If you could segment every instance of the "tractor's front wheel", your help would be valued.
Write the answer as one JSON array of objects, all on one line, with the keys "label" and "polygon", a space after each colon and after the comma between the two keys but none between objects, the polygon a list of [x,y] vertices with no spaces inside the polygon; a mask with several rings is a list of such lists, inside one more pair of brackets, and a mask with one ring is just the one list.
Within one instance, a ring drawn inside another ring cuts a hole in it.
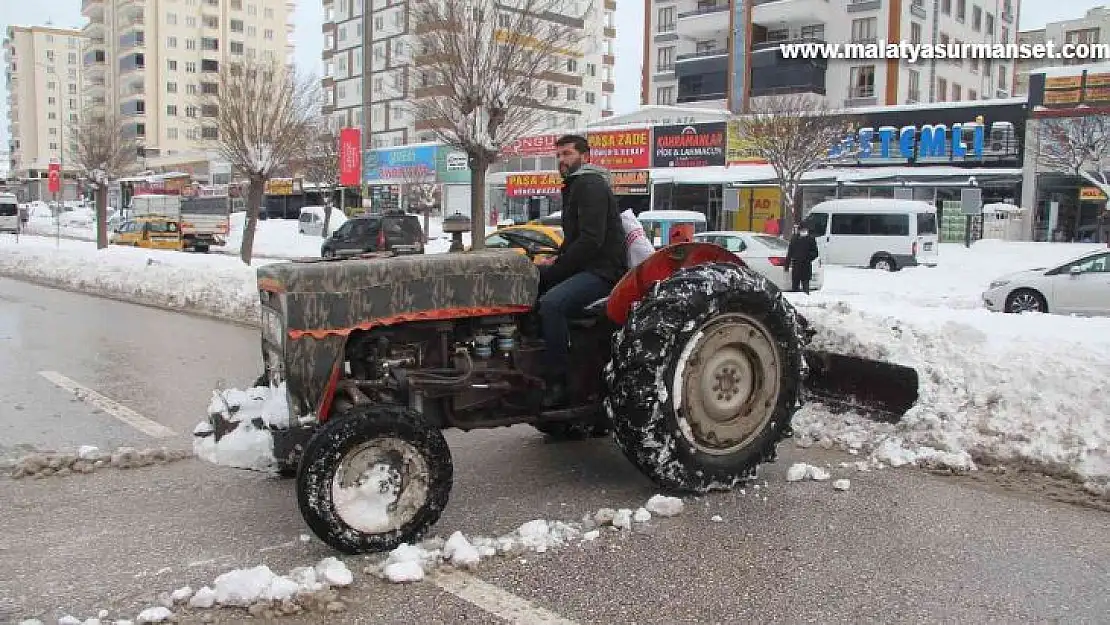
[{"label": "tractor's front wheel", "polygon": [[802,321],[777,287],[755,272],[733,264],[709,264],[683,269],[658,284],[633,308],[624,327],[615,335],[612,359],[605,371],[609,392],[606,402],[618,443],[630,461],[658,484],[673,491],[699,492],[729,489],[753,475],[759,463],[773,460],[777,443],[786,435],[793,414],[798,408],[804,370]]},{"label": "tractor's front wheel", "polygon": [[441,432],[424,421],[421,416],[405,407],[392,405],[357,405],[328,420],[311,438],[305,449],[297,476],[297,495],[301,514],[312,531],[327,544],[344,553],[386,552],[405,542],[415,542],[438,520],[448,501],[453,479],[453,466],[449,448]]}]

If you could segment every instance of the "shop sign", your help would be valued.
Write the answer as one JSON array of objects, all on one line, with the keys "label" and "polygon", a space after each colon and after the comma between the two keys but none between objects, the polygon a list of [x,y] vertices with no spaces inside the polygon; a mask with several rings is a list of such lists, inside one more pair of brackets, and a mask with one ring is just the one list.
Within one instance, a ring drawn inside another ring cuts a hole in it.
[{"label": "shop sign", "polygon": [[606,131],[591,131],[586,135],[590,146],[590,162],[601,167],[612,170],[624,170],[645,169],[651,167],[651,149],[650,140],[651,130],[647,128]]},{"label": "shop sign", "polygon": [[446,146],[442,146],[437,150],[436,161],[436,178],[439,183],[468,183],[471,178],[471,172],[469,166],[469,158],[466,153]]},{"label": "shop sign", "polygon": [[[972,158],[979,159],[983,157],[985,130],[982,124],[973,124],[973,140],[970,146],[964,141],[964,128],[962,124],[953,124],[951,130],[944,124],[917,126],[905,126],[900,129],[888,126],[880,127],[877,131],[873,128],[862,128],[855,134],[849,136],[830,151],[829,158],[888,159],[897,151],[897,155],[904,159],[919,158],[944,158],[950,155],[953,159]],[[877,151],[873,144],[876,139],[880,142]]]},{"label": "shop sign", "polygon": [[352,127],[341,128],[338,140],[339,166],[339,185],[346,187],[357,186],[360,182],[360,178],[362,170],[361,159],[362,154],[361,147],[361,129]]},{"label": "shop sign", "polygon": [[298,181],[291,178],[273,178],[266,181],[264,191],[266,195],[277,196],[286,196],[301,192],[301,186]]},{"label": "shop sign", "polygon": [[1090,186],[1080,188],[1079,197],[1080,201],[1103,202],[1107,199],[1105,195],[1098,187]]},{"label": "shop sign", "polygon": [[637,170],[635,171],[619,171],[613,172],[612,188],[614,195],[650,195],[649,172],[645,170]]},{"label": "shop sign", "polygon": [[376,181],[415,181],[425,177],[435,178],[436,174],[436,163],[437,146],[436,145],[365,150],[363,176],[365,182]]},{"label": "shop sign", "polygon": [[654,132],[653,168],[724,166],[727,131],[727,122],[664,126],[655,127]]},{"label": "shop sign", "polygon": [[562,191],[563,182],[559,173],[555,172],[535,172],[537,173],[509,174],[506,179],[506,197],[525,197],[549,195],[558,195]]},{"label": "shop sign", "polygon": [[504,157],[554,157],[556,149],[555,143],[558,136],[553,134],[540,135],[521,137],[502,149],[500,154]]},{"label": "shop sign", "polygon": [[740,121],[729,121],[727,128],[726,165],[758,165],[767,164],[767,160],[759,156],[752,142],[743,136]]}]

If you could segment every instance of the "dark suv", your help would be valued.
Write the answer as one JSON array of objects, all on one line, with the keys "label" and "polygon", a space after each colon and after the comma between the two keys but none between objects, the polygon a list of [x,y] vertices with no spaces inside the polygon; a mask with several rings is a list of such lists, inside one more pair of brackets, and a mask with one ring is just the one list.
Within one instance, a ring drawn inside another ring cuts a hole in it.
[{"label": "dark suv", "polygon": [[384,214],[356,216],[343,224],[321,246],[321,256],[325,258],[354,255],[370,252],[391,251],[397,254],[421,254],[424,250],[424,235],[419,218],[415,215],[399,212],[392,212]]}]

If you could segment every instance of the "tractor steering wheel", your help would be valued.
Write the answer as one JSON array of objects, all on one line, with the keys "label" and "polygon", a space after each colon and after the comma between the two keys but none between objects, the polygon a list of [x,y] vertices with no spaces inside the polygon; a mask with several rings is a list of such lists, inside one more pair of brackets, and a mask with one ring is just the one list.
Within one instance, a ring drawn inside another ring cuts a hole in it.
[{"label": "tractor steering wheel", "polygon": [[559,251],[557,248],[543,245],[534,240],[515,232],[502,232],[498,234],[508,241],[514,246],[524,250],[525,254],[531,262],[536,262],[537,256],[543,255],[551,258],[553,262]]}]

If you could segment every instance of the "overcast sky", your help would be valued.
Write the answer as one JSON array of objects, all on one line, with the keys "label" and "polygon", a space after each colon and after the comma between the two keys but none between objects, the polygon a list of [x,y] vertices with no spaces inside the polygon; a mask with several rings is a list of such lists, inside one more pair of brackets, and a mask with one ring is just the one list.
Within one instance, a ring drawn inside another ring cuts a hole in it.
[{"label": "overcast sky", "polygon": [[[617,114],[633,110],[638,106],[640,91],[640,71],[642,56],[643,0],[617,0],[618,6],[616,22],[619,26],[616,50],[616,66],[614,107]],[[49,22],[58,27],[80,27],[86,21],[80,13],[81,0],[0,0],[0,33],[5,33],[8,25],[41,25]],[[294,39],[297,63],[301,70],[319,74],[323,73],[320,56],[323,40],[321,29],[323,14],[320,0],[297,0]],[[1110,0],[1025,0],[1021,3],[1020,30],[1043,27],[1046,22],[1080,17],[1088,8],[1110,3]],[[0,80],[0,145],[7,148],[7,98],[6,85]]]}]

